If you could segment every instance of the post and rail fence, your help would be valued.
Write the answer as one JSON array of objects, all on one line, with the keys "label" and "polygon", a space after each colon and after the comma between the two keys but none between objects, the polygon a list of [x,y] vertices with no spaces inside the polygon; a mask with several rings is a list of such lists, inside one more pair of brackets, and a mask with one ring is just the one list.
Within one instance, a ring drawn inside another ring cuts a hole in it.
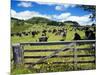
[{"label": "post and rail fence", "polygon": [[[95,63],[95,61],[96,59],[92,61],[77,61],[77,58],[80,57],[92,57],[96,58],[95,53],[90,55],[91,54],[79,55],[76,53],[78,50],[94,50],[94,52],[96,47],[95,46],[96,41],[94,40],[76,40],[74,41],[66,41],[52,42],[37,42],[29,43],[31,42],[25,43],[20,43],[12,45],[13,54],[13,58],[10,60],[15,62],[13,64],[17,65],[15,66],[22,64],[27,64],[31,65],[28,67],[31,67],[37,64],[43,64],[41,63],[47,64],[47,63],[43,61],[46,60],[50,58],[56,58],[54,57],[65,58],[72,57],[73,59],[73,61],[69,62],[53,62],[53,64],[61,64],[70,63],[74,63],[75,69],[77,69],[77,64],[80,63]],[[24,50],[24,48],[22,48],[26,45],[35,46],[43,46],[41,45],[45,46],[49,46],[53,45],[51,46],[56,45],[64,45],[64,47],[60,49],[49,49],[41,50],[43,49],[35,50]],[[26,52],[32,52],[30,53],[35,52],[53,52],[51,55],[47,56],[24,56],[25,51]],[[73,50],[73,55],[56,55],[59,53],[64,51],[68,51],[69,50]],[[77,48],[76,46],[81,44],[91,44],[91,47],[89,48]],[[30,58],[34,59],[36,58],[41,60],[38,60],[38,61],[34,63],[35,62],[27,62],[29,63],[24,62],[24,59]]]}]

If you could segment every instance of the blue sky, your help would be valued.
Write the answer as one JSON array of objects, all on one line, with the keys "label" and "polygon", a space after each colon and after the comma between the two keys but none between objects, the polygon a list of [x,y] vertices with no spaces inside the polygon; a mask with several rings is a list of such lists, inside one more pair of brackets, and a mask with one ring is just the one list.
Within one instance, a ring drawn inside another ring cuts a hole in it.
[{"label": "blue sky", "polygon": [[89,17],[91,14],[90,12],[84,11],[84,10],[80,8],[75,5],[69,4],[65,4],[49,3],[34,2],[32,1],[33,2],[25,1],[16,1],[12,0],[11,3],[11,16],[16,18],[23,19],[28,19],[34,17],[44,17],[52,20],[59,21],[63,21],[61,22],[70,20],[75,21],[76,21],[80,23],[82,25],[88,24],[89,25],[93,23],[93,21],[92,23]]}]

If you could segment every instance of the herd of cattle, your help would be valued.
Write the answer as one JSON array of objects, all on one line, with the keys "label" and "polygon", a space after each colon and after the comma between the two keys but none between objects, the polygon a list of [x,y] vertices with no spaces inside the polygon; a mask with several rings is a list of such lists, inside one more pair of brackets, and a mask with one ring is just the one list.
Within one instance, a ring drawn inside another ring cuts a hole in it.
[{"label": "herd of cattle", "polygon": [[[41,31],[33,31],[25,32],[21,32],[11,33],[12,38],[14,36],[22,37],[31,35],[33,38],[33,40],[35,36],[41,33],[43,34],[38,38],[39,42],[44,42],[48,41],[49,36],[48,38],[47,35],[47,33],[51,33],[55,35],[56,37],[57,35],[63,37],[61,38],[64,38],[59,41],[63,41],[67,38],[65,37],[69,37],[67,36],[68,30],[67,28],[63,28],[61,29],[55,29],[49,30],[51,29],[47,30],[45,29]],[[82,28],[74,28],[69,31],[74,31],[75,32],[74,35],[73,40],[95,40],[95,27],[92,31],[89,27],[86,27]],[[79,31],[84,30],[85,34],[85,38],[83,39],[81,39],[81,36],[75,31],[77,30],[81,30]]]}]

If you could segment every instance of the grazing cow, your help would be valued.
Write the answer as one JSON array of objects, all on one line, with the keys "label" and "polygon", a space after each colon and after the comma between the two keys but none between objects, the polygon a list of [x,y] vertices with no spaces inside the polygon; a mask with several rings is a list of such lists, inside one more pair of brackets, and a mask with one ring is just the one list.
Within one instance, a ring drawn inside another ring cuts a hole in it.
[{"label": "grazing cow", "polygon": [[46,36],[46,32],[48,31],[44,30],[43,29],[42,34]]},{"label": "grazing cow", "polygon": [[85,30],[85,34],[86,40],[88,38],[90,31],[88,27],[86,27]]},{"label": "grazing cow", "polygon": [[16,33],[16,37],[17,36],[21,37],[23,35],[20,33]]},{"label": "grazing cow", "polygon": [[21,33],[25,36],[28,36],[28,32],[23,32]]},{"label": "grazing cow", "polygon": [[59,29],[55,34],[56,35],[60,35],[61,33]]},{"label": "grazing cow", "polygon": [[32,37],[34,37],[36,32],[34,31],[32,31]]},{"label": "grazing cow", "polygon": [[49,33],[53,31],[49,30],[48,30]]},{"label": "grazing cow", "polygon": [[88,37],[90,32],[91,31],[87,30],[85,32],[86,40]]},{"label": "grazing cow", "polygon": [[55,30],[54,28],[53,30],[52,34],[53,33],[57,32],[56,28]]},{"label": "grazing cow", "polygon": [[65,41],[65,39],[61,39],[60,41]]},{"label": "grazing cow", "polygon": [[46,33],[47,31],[48,30],[43,30],[42,33]]},{"label": "grazing cow", "polygon": [[65,38],[66,36],[66,32],[61,32],[61,36]]},{"label": "grazing cow", "polygon": [[91,31],[90,29],[89,34],[87,38],[89,40],[95,40],[95,33],[93,33],[92,29]]},{"label": "grazing cow", "polygon": [[88,28],[86,28],[85,35],[87,40],[94,40],[95,38],[95,33],[93,33],[93,31]]},{"label": "grazing cow", "polygon": [[81,38],[79,34],[77,33],[74,34],[74,39],[72,40],[81,40]]},{"label": "grazing cow", "polygon": [[28,36],[28,33],[24,34],[27,36]]},{"label": "grazing cow", "polygon": [[23,35],[27,34],[25,33],[27,32],[22,32]]},{"label": "grazing cow", "polygon": [[66,38],[67,31],[64,29],[63,29],[60,34],[62,37],[63,38],[59,41],[64,41]]},{"label": "grazing cow", "polygon": [[23,34],[19,33],[19,37],[22,37],[22,35]]},{"label": "grazing cow", "polygon": [[43,34],[42,35],[39,39],[39,42],[47,42],[48,38],[48,37]]},{"label": "grazing cow", "polygon": [[31,33],[32,32],[28,31],[27,34],[30,35]]}]

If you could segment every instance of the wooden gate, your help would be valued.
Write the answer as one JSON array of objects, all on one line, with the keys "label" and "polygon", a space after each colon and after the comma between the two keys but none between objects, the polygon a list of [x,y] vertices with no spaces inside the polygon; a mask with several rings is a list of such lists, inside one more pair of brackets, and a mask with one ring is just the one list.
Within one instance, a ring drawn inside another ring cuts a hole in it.
[{"label": "wooden gate", "polygon": [[[14,60],[14,64],[16,65],[25,64],[29,64],[29,68],[34,67],[34,65],[39,64],[43,64],[41,63],[48,64],[44,61],[50,58],[58,58],[56,57],[62,58],[66,58],[70,57],[74,58],[74,60],[70,62],[51,62],[54,64],[60,64],[64,63],[62,64],[67,63],[73,63],[75,67],[76,70],[77,68],[77,64],[82,63],[94,63],[95,65],[95,59],[96,61],[95,54],[95,42],[97,41],[93,40],[79,40],[75,41],[66,41],[60,42],[62,41],[58,42],[40,42],[26,43],[21,43],[12,45],[13,55],[13,59],[11,60]],[[25,45],[36,46],[43,46],[41,45],[46,46],[57,45],[60,46],[58,45],[63,45],[65,46],[60,49],[51,49],[41,50],[43,49],[37,50],[24,50],[24,46],[27,46]],[[30,52],[28,53],[32,52],[30,53],[35,52],[54,52],[48,56],[24,56],[25,51],[26,52]],[[78,51],[80,50],[84,50],[89,51],[94,50],[94,53],[92,54],[78,55],[77,52]],[[94,60],[92,61],[84,61],[86,60],[81,61],[77,61],[78,56],[79,57],[94,57]],[[71,50],[73,51],[73,55],[57,55],[58,53],[66,51],[68,51]],[[30,59],[28,58],[36,59],[34,58],[40,59],[36,62],[29,62],[27,63],[23,60],[26,59]],[[88,44],[92,45],[88,48],[79,48],[76,46],[82,45],[84,44]]]}]

